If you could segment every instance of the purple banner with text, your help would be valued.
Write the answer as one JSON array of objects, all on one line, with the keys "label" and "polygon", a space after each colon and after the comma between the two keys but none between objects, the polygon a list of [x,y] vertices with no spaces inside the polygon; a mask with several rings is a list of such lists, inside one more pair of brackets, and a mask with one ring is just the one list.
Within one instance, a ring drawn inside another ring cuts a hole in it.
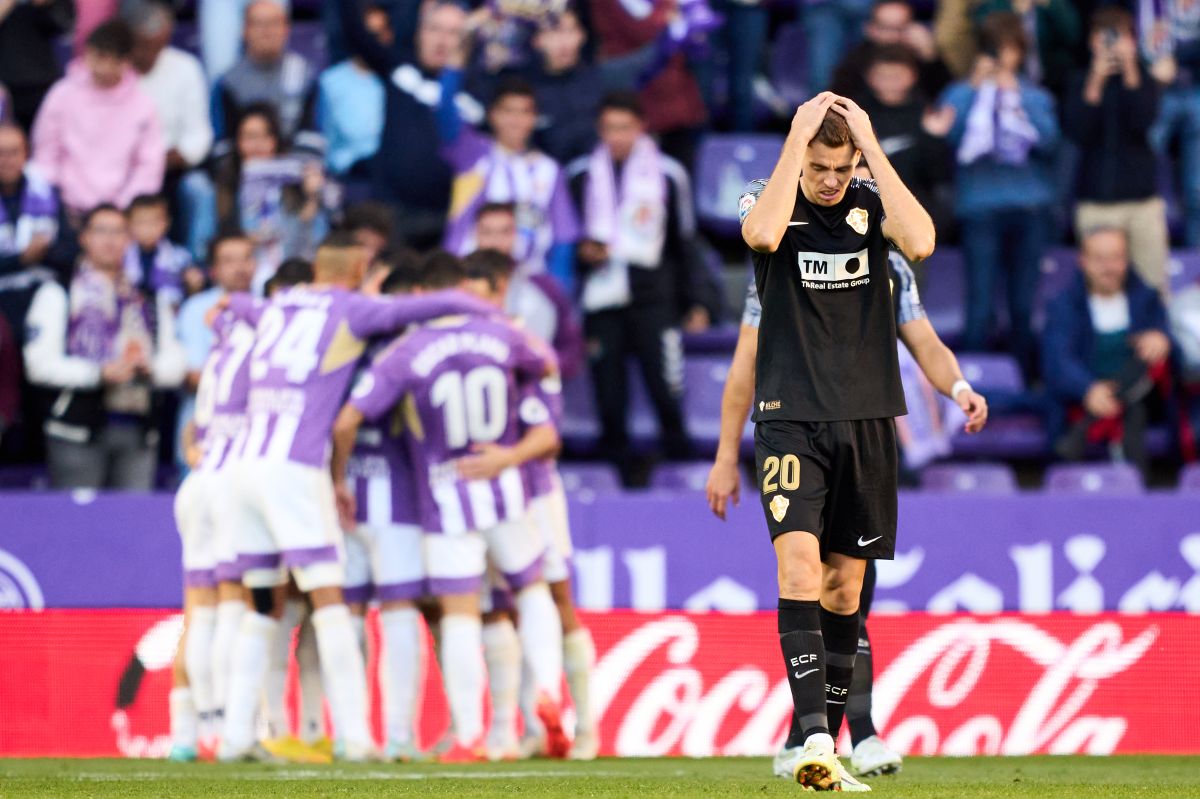
[{"label": "purple banner with text", "polygon": [[[1200,497],[1167,494],[1138,497],[1066,497],[1031,493],[1005,497],[902,495],[896,560],[879,563],[875,610],[991,611],[1200,611]],[[711,517],[701,494],[627,493],[571,502],[576,592],[583,607],[746,611],[775,607],[775,560],[757,505],[750,497],[724,524]],[[25,494],[0,494],[0,608],[174,607],[180,603],[180,551],[170,495]]]}]

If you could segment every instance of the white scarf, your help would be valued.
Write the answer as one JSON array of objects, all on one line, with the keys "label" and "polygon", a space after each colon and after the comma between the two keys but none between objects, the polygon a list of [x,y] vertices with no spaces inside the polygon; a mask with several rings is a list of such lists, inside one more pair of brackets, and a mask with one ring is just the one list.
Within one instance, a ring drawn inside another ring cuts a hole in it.
[{"label": "white scarf", "polygon": [[612,261],[642,268],[658,268],[666,236],[667,208],[667,181],[662,168],[662,156],[652,139],[644,135],[637,140],[624,165],[619,188],[610,151],[603,144],[597,147],[590,158],[584,204],[585,227],[587,238],[606,244]]}]

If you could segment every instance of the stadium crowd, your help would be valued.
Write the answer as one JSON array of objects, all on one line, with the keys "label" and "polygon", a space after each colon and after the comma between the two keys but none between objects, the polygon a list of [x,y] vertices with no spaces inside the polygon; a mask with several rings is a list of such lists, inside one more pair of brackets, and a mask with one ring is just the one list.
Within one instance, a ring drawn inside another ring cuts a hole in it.
[{"label": "stadium crowd", "polygon": [[[632,358],[660,429],[658,452],[674,461],[712,452],[689,429],[684,379],[693,353],[731,350],[746,277],[745,250],[728,227],[696,213],[698,192],[724,197],[736,231],[736,198],[750,178],[731,160],[714,187],[693,187],[711,143],[784,130],[798,101],[828,87],[866,109],[889,158],[937,223],[940,248],[961,260],[961,283],[950,303],[960,329],[938,331],[962,353],[1004,352],[1019,369],[1016,387],[994,410],[1036,416],[1045,434],[1037,458],[1109,457],[1148,470],[1151,455],[1192,460],[1200,389],[1200,272],[1188,274],[1189,249],[1200,244],[1200,4],[1047,0],[803,0],[694,0],[458,3],[447,0],[197,0],[0,0],[0,453],[7,464],[45,463],[54,487],[151,488],[180,451],[202,365],[214,342],[205,315],[227,292],[262,291],[277,271],[310,259],[331,230],[350,231],[378,266],[396,266],[438,246],[460,258],[480,248],[510,252],[518,265],[505,305],[555,348],[565,379],[591,388],[567,393],[568,411],[592,416],[592,433],[574,449],[615,461],[635,483],[641,435],[630,429]],[[910,369],[910,421],[902,433],[913,468],[951,451],[952,415]],[[916,274],[926,297],[946,294],[937,252]],[[1046,280],[1047,258],[1074,246],[1066,275]]]}]

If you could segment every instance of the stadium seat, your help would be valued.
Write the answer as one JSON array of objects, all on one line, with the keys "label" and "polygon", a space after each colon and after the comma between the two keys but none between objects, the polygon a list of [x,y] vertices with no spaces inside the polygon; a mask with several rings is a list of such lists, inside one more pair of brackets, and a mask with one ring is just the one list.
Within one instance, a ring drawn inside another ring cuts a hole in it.
[{"label": "stadium seat", "polygon": [[568,496],[573,496],[581,492],[590,492],[594,494],[610,494],[622,491],[621,480],[615,467],[606,463],[562,463],[559,468],[565,490]]},{"label": "stadium seat", "polygon": [[696,354],[724,353],[728,357],[735,349],[740,327],[733,323],[727,323],[714,326],[700,333],[684,333],[684,340],[685,353]]},{"label": "stadium seat", "polygon": [[1200,281],[1200,250],[1179,250],[1173,251],[1168,265],[1169,279],[1172,291],[1179,291],[1191,284]]},{"label": "stadium seat", "polygon": [[769,176],[779,155],[784,137],[770,134],[710,134],[702,140],[697,157],[694,177],[697,214],[702,226],[714,233],[731,238],[737,236],[739,231],[738,204],[742,192],[749,181]]},{"label": "stadium seat", "polygon": [[1002,463],[948,463],[931,465],[921,472],[921,490],[929,492],[960,493],[1012,494],[1018,490],[1015,474],[1009,465]]},{"label": "stadium seat", "polygon": [[684,414],[690,436],[695,444],[709,452],[713,452],[719,439],[721,402],[725,382],[731,359],[730,355],[697,355],[688,357],[685,361],[685,374]]},{"label": "stadium seat", "polygon": [[[696,461],[692,462],[664,463],[655,468],[650,481],[649,488],[657,490],[681,492],[704,492],[712,465],[711,461]],[[743,496],[747,496],[753,490],[751,481],[743,469],[739,468]]]},{"label": "stadium seat", "polygon": [[1021,392],[1025,390],[1025,383],[1018,363],[1013,356],[1002,353],[956,353],[965,379],[971,383],[974,388],[985,395],[991,392]]},{"label": "stadium seat", "polygon": [[1085,464],[1055,464],[1048,468],[1045,479],[1045,490],[1054,493],[1101,493],[1109,495],[1138,495],[1144,493],[1145,489],[1141,474],[1132,465],[1120,463],[1089,463]]},{"label": "stadium seat", "polygon": [[964,304],[965,292],[965,268],[961,251],[952,247],[939,247],[925,263],[924,278],[919,285],[922,303],[932,325],[942,339],[952,345],[961,337],[965,322]]},{"label": "stadium seat", "polygon": [[1185,466],[1180,473],[1179,480],[1178,489],[1183,492],[1194,493],[1200,493],[1200,463],[1192,463]]}]

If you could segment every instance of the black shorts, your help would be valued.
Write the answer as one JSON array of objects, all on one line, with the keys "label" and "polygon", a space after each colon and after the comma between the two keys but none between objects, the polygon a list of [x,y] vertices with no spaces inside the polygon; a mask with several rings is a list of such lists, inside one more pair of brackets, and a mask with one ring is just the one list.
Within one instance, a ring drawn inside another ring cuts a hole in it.
[{"label": "black shorts", "polygon": [[893,559],[897,521],[897,486],[898,452],[893,418],[829,422],[768,421],[757,423],[755,433],[757,483],[772,540],[786,532],[805,531],[818,537],[823,561],[829,552],[869,559]]}]

